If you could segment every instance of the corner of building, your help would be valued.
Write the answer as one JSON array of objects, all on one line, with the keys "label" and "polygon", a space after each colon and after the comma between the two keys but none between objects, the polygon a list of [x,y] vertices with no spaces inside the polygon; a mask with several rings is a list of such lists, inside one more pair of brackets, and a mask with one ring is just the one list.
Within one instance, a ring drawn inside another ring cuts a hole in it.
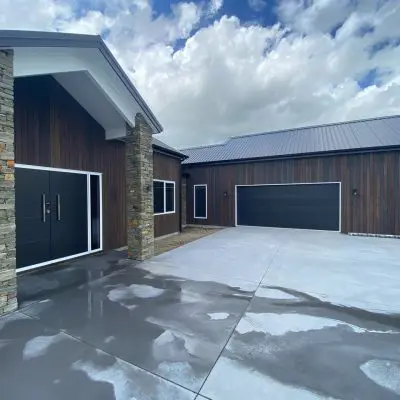
[{"label": "corner of building", "polygon": [[13,50],[0,50],[0,315],[13,311],[17,309],[16,261],[15,216],[14,164],[14,91],[13,87],[14,83],[13,70]]}]

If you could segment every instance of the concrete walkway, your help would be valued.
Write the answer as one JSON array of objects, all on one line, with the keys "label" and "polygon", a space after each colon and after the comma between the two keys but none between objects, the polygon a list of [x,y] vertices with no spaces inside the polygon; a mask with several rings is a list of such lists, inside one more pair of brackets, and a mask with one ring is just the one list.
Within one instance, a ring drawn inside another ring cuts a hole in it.
[{"label": "concrete walkway", "polygon": [[74,261],[68,268],[19,278],[22,309],[0,320],[0,391],[5,399],[19,400],[34,397],[42,400],[80,398],[101,400],[150,399],[267,399],[396,399],[400,397],[400,240],[351,237],[335,233],[259,228],[234,228],[221,231],[135,266],[126,260],[123,253],[112,252],[107,255]]}]

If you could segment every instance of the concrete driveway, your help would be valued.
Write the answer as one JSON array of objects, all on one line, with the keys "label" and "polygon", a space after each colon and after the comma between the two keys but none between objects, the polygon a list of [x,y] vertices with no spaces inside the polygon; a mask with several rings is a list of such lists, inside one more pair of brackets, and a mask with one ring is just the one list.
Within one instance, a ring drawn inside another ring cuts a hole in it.
[{"label": "concrete driveway", "polygon": [[[150,399],[275,399],[398,399],[400,395],[400,240],[353,237],[332,233],[260,228],[233,228],[224,230],[135,266],[117,252],[76,261],[67,268],[20,278],[19,282],[22,310],[0,320],[0,391],[4,399],[25,399],[34,395],[42,400],[81,398],[101,400]],[[68,288],[59,289],[67,281]]]}]

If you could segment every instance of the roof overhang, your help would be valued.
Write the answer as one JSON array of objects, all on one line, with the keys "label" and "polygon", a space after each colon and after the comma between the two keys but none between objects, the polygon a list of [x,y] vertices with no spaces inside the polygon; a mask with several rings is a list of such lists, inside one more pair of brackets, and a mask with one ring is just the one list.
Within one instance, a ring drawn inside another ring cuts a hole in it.
[{"label": "roof overhang", "polygon": [[159,153],[162,154],[172,157],[177,158],[183,161],[184,160],[188,158],[188,156],[178,151],[174,151],[165,148],[153,143],[153,149]]},{"label": "roof overhang", "polygon": [[14,78],[41,75],[52,75],[88,112],[105,130],[107,139],[120,139],[126,136],[126,123],[131,126],[135,126],[135,115],[140,112],[144,117],[154,133],[160,133],[163,128],[103,41],[100,36],[69,34],[48,32],[0,31],[0,49],[14,49]]}]

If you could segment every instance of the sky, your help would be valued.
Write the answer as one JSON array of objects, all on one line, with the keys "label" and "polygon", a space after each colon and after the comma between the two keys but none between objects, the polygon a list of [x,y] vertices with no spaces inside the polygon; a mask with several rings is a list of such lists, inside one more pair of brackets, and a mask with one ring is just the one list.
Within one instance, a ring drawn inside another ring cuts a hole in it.
[{"label": "sky", "polygon": [[192,1],[140,0],[0,0],[0,29],[47,30],[101,35],[164,127],[164,133],[157,137],[176,148],[183,148],[222,142],[231,136],[311,125],[382,116],[400,114],[400,0],[196,0]]}]

